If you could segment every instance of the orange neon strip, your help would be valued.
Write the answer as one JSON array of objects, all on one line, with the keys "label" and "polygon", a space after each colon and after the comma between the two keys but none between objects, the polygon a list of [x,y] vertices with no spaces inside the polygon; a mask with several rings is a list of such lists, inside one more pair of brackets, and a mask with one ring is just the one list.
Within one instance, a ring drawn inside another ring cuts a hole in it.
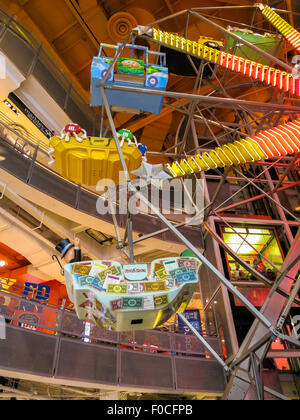
[{"label": "orange neon strip", "polygon": [[181,50],[184,52],[191,52],[191,44],[193,47],[193,54],[198,57],[219,65],[226,68],[231,71],[238,72],[254,79],[288,92],[300,96],[300,79],[297,79],[290,73],[261,64],[251,60],[209,47],[202,45],[179,36],[176,36],[176,42],[171,42],[172,38],[172,34],[158,30],[153,29],[153,40]]},{"label": "orange neon strip", "polygon": [[259,137],[259,134],[255,135],[257,136],[251,136],[251,139],[255,141],[265,154],[267,158],[271,158],[275,156],[274,152],[276,152],[270,148],[268,142],[263,138]]},{"label": "orange neon strip", "polygon": [[271,129],[262,131],[245,139],[226,144],[208,152],[192,157],[175,162],[171,165],[166,165],[173,177],[183,176],[191,173],[205,171],[235,164],[241,164],[253,162],[271,158],[284,156],[300,152],[300,120],[295,120],[292,122],[283,124]]}]

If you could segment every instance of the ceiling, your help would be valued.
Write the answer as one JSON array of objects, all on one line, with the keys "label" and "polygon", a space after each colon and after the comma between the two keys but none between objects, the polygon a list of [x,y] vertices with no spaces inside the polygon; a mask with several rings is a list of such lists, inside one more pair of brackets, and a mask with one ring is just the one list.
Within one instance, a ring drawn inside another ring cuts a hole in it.
[{"label": "ceiling", "polygon": [[0,242],[0,261],[5,261],[6,265],[4,267],[0,267],[0,277],[5,277],[7,273],[30,265],[30,263],[27,259],[17,252],[13,250],[4,244]]}]

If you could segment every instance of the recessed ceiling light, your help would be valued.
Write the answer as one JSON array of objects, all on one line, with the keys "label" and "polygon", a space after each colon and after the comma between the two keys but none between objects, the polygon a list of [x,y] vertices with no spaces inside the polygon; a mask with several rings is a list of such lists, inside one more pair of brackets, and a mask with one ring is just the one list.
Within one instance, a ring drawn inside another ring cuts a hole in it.
[{"label": "recessed ceiling light", "polygon": [[7,265],[6,261],[2,260],[0,260],[0,268],[5,267]]}]

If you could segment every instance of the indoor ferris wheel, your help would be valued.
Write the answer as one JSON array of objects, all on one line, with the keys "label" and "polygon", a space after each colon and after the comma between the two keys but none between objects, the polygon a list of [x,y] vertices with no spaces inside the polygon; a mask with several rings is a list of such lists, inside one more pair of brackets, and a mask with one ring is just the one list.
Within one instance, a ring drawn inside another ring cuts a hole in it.
[{"label": "indoor ferris wheel", "polygon": [[[265,392],[280,398],[279,394],[263,384],[263,363],[271,344],[277,340],[292,350],[300,347],[295,333],[287,334],[283,328],[293,305],[299,307],[300,273],[300,246],[299,219],[291,207],[282,198],[282,193],[300,186],[300,34],[294,26],[293,12],[258,3],[253,5],[223,6],[224,10],[241,10],[249,15],[249,23],[239,22],[215,14],[217,7],[203,7],[187,9],[147,24],[134,27],[121,42],[103,42],[91,66],[90,105],[98,111],[99,133],[92,135],[82,125],[70,123],[58,133],[51,135],[48,165],[63,179],[88,188],[98,195],[97,212],[107,211],[112,217],[117,247],[123,262],[107,259],[89,261],[83,260],[78,239],[74,244],[65,239],[56,248],[65,263],[61,267],[69,297],[80,320],[93,322],[110,331],[120,332],[157,329],[175,316],[200,340],[210,357],[221,365],[228,380],[223,399],[245,399],[253,386],[259,400],[264,398]],[[232,321],[226,310],[226,292],[250,311],[254,321],[244,341],[233,349],[233,356],[228,359],[215,350],[187,316],[185,312],[196,291],[209,290],[206,309],[214,305],[218,294],[225,296],[224,315],[230,325]],[[246,227],[244,209],[255,209],[268,222],[280,225],[289,252],[280,267],[264,250],[275,239],[268,237],[260,249],[253,240],[261,233]],[[141,242],[169,232],[186,250],[179,256],[162,256],[147,263],[138,261],[136,250]],[[152,122],[171,112],[175,114],[172,132],[167,134],[162,151],[155,149],[155,138],[146,140],[142,135],[140,121]],[[245,273],[249,281],[258,282],[268,289],[261,309],[243,293],[238,284]],[[203,246],[199,247],[185,234],[184,227],[198,228]],[[151,213],[152,219],[145,217],[143,233],[135,233],[135,217]],[[251,250],[253,258],[243,258],[240,251],[243,247]],[[131,115],[121,127],[117,117],[121,114]],[[212,280],[208,288],[200,283],[203,275]],[[180,78],[182,89],[173,89],[175,76]],[[5,137],[9,145],[16,141],[14,133]],[[236,241],[233,247],[225,240],[228,234]],[[222,258],[227,262],[228,272],[222,269]],[[214,188],[207,188],[207,179],[213,182]],[[222,233],[215,225],[221,222],[224,229]],[[179,218],[170,217],[170,208]],[[226,192],[226,184],[231,185],[230,194]],[[212,257],[212,249],[219,258]],[[241,227],[235,226],[238,218]],[[123,215],[121,227],[119,215]]]}]

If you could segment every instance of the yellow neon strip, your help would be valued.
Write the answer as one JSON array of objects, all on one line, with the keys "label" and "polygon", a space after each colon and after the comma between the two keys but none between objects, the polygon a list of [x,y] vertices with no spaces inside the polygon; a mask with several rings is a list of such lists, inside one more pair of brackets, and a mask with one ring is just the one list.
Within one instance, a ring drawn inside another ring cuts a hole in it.
[{"label": "yellow neon strip", "polygon": [[179,162],[173,162],[171,167],[168,163],[167,167],[173,177],[183,176],[183,175],[220,168],[227,166],[231,166],[235,164],[244,164],[261,160],[277,156],[284,156],[288,154],[298,153],[300,149],[300,120],[294,120],[293,122],[287,123],[279,126],[272,129],[257,133],[255,136],[243,139],[229,143],[206,152],[184,159]]},{"label": "yellow neon strip", "polygon": [[210,157],[216,161],[217,167],[225,167],[226,165],[222,158],[221,158],[220,154],[218,154],[216,150],[211,150],[209,153]]},{"label": "yellow neon strip", "polygon": [[[282,90],[290,91],[291,93],[300,95],[300,85],[298,82],[297,86],[292,74],[278,70],[262,64],[234,55],[228,53],[205,45],[197,42],[188,40],[176,34],[173,34],[155,29],[153,29],[153,39],[156,41],[190,54],[215,64],[218,64],[232,71],[241,73],[260,81],[278,88]],[[300,49],[300,34],[296,35],[296,40],[292,42]],[[291,32],[291,39],[294,40],[294,34]]]},{"label": "yellow neon strip", "polygon": [[282,33],[289,43],[295,48],[299,51],[300,51],[300,33],[294,28],[286,21],[267,5],[260,5],[260,9],[262,10],[262,14],[269,20],[280,33]]},{"label": "yellow neon strip", "polygon": [[241,143],[248,147],[255,152],[253,153],[257,156],[253,159],[258,160],[265,159],[266,157],[265,153],[263,151],[260,147],[255,140],[248,138],[241,140]]}]

